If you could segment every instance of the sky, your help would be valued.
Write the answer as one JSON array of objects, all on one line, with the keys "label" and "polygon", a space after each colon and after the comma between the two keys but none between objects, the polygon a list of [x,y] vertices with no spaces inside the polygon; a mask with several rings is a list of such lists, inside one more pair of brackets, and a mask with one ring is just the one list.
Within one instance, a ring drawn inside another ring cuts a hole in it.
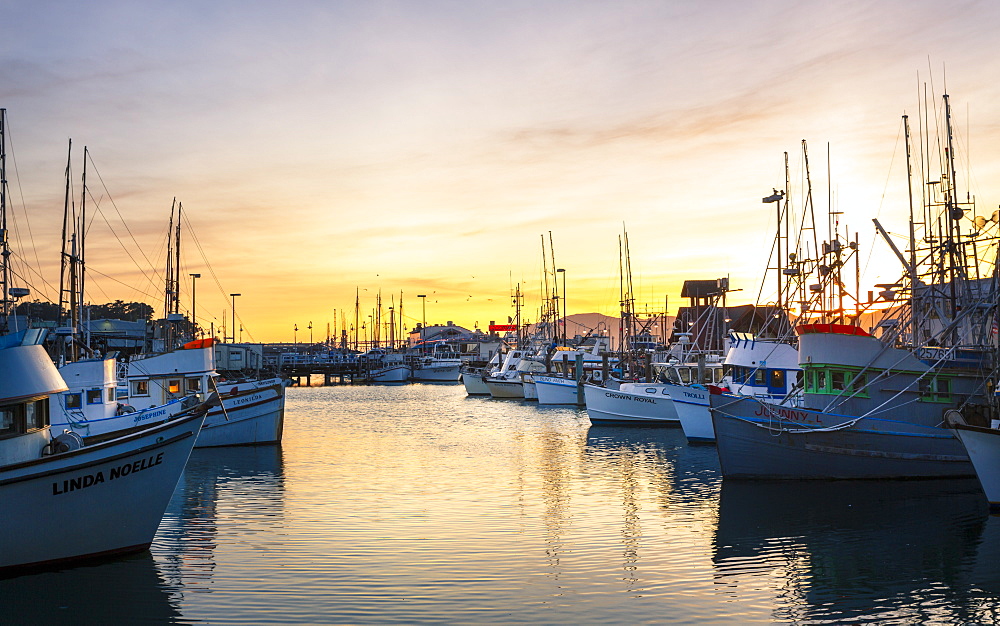
[{"label": "sky", "polygon": [[[10,241],[20,261],[16,282],[32,289],[32,299],[58,296],[60,232],[66,184],[67,140],[72,139],[72,195],[80,205],[83,145],[88,148],[87,299],[98,304],[117,299],[147,301],[161,310],[167,227],[174,198],[183,205],[182,277],[195,272],[198,323],[219,328],[230,317],[234,292],[242,340],[278,342],[318,339],[353,321],[356,292],[366,320],[380,292],[384,309],[403,303],[405,324],[452,322],[470,328],[513,316],[511,293],[518,284],[526,296],[523,318],[537,320],[542,287],[542,239],[553,241],[556,266],[565,270],[567,313],[618,314],[620,237],[627,232],[637,309],[675,312],[683,280],[730,277],[732,304],[775,298],[761,287],[775,228],[774,210],[760,199],[785,185],[784,152],[790,156],[792,206],[801,206],[802,140],[807,141],[815,206],[840,211],[843,230],[859,233],[865,285],[894,281],[902,270],[875,235],[872,217],[895,233],[905,233],[908,211],[901,115],[917,120],[924,98],[934,105],[946,89],[952,98],[962,181],[987,217],[1000,201],[1000,56],[995,53],[1000,4],[989,2],[614,1],[562,1],[147,2],[41,2],[0,2],[0,106],[7,110]],[[181,280],[181,310],[190,310],[192,285]]]}]

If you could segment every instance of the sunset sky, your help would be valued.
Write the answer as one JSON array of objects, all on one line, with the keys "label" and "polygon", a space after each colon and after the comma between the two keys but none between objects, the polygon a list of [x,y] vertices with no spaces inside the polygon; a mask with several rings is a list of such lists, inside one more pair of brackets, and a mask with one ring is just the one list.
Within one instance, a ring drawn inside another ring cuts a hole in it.
[{"label": "sunset sky", "polygon": [[[3,2],[0,104],[8,112],[8,204],[12,246],[31,269],[19,269],[19,279],[40,299],[55,299],[68,139],[73,138],[73,186],[79,204],[83,145],[89,148],[88,300],[146,300],[160,309],[167,222],[175,196],[187,213],[181,276],[197,272],[197,317],[202,326],[221,325],[235,291],[244,340],[273,341],[307,340],[310,321],[317,341],[344,311],[352,320],[356,288],[366,318],[380,289],[385,307],[402,297],[410,328],[423,316],[417,294],[427,294],[427,322],[483,326],[512,314],[510,292],[518,282],[527,295],[524,316],[537,319],[543,235],[553,234],[557,266],[566,269],[568,312],[618,314],[619,234],[627,230],[638,307],[677,309],[682,280],[731,276],[734,303],[755,301],[775,228],[773,210],[760,199],[784,185],[783,153],[788,151],[793,180],[801,181],[801,140],[807,140],[817,207],[826,210],[828,194],[850,230],[860,234],[866,284],[895,281],[901,269],[874,234],[873,216],[897,234],[904,232],[907,213],[901,115],[916,117],[922,92],[952,94],[963,192],[970,187],[987,217],[1000,202],[1000,2],[598,2],[362,1],[348,2],[41,2]],[[182,310],[190,308],[190,279],[182,280]]]}]

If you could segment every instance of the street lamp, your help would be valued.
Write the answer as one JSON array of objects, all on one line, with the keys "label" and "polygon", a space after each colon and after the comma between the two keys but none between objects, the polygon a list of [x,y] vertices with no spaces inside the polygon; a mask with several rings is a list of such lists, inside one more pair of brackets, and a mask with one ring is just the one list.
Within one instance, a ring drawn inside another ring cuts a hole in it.
[{"label": "street lamp", "polygon": [[196,321],[196,279],[201,277],[201,273],[192,273],[188,275],[192,278],[192,301],[191,314],[192,332],[192,336],[194,335],[197,326]]},{"label": "street lamp", "polygon": [[235,344],[236,340],[236,333],[237,319],[235,307],[235,298],[243,294],[237,293],[228,294],[232,297],[232,313],[233,331],[232,340]]},{"label": "street lamp", "polygon": [[422,342],[425,338],[426,318],[426,294],[418,294],[417,297],[422,299],[422,320],[421,333],[420,337]]},{"label": "street lamp", "polygon": [[293,343],[297,344],[297,332],[298,330],[297,323],[295,323],[293,329]]},{"label": "street lamp", "polygon": [[312,345],[313,341],[313,334],[312,332],[313,326],[311,321],[309,321],[308,328],[310,332],[310,346]]},{"label": "street lamp", "polygon": [[563,315],[563,342],[565,346],[567,343],[567,332],[566,309],[566,271],[562,268],[556,269],[557,273],[562,273],[563,288],[562,293]]}]

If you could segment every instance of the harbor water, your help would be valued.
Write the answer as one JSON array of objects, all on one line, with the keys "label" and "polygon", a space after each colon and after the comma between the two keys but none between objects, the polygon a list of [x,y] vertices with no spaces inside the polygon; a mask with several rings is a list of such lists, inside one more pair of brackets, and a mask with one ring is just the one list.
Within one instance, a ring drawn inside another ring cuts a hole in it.
[{"label": "harbor water", "polygon": [[984,624],[1000,622],[1000,518],[990,516],[976,480],[780,483],[722,481],[714,446],[688,446],[680,429],[592,427],[584,410],[466,396],[462,385],[405,385],[289,388],[282,446],[195,450],[150,551],[104,564],[0,580],[1,623],[189,623],[234,624],[497,623],[844,624]]}]

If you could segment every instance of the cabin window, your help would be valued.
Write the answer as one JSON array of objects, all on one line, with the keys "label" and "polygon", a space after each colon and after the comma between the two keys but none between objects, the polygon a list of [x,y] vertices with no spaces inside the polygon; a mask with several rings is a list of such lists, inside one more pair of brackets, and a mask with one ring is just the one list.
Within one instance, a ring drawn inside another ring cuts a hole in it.
[{"label": "cabin window", "polygon": [[76,410],[82,408],[82,395],[79,393],[67,393],[64,397],[65,408],[68,410]]},{"label": "cabin window", "polygon": [[36,430],[43,428],[48,425],[48,404],[47,400],[38,400],[40,401],[30,402],[25,405],[25,425],[27,431]]},{"label": "cabin window", "polygon": [[149,396],[149,381],[145,380],[141,380],[137,381],[132,381],[132,396]]},{"label": "cabin window", "polygon": [[86,391],[87,401],[88,404],[101,404],[102,402],[103,394],[102,389],[92,389]]},{"label": "cabin window", "polygon": [[766,371],[759,368],[754,371],[754,380],[753,382],[754,386],[766,386]]},{"label": "cabin window", "polygon": [[785,372],[784,370],[771,370],[770,375],[770,382],[769,386],[773,388],[784,389],[786,385]]},{"label": "cabin window", "polygon": [[186,382],[187,384],[187,391],[195,393],[199,393],[201,390],[201,382],[200,378],[188,378]]},{"label": "cabin window", "polygon": [[0,437],[12,435],[17,433],[16,419],[16,406],[5,406],[0,408]]},{"label": "cabin window", "polygon": [[867,377],[865,373],[858,373],[852,378],[851,383],[851,391],[855,393],[859,393],[866,387],[867,383]]},{"label": "cabin window", "polygon": [[834,391],[843,391],[846,385],[845,374],[843,371],[832,371],[831,374],[831,386]]},{"label": "cabin window", "polygon": [[108,388],[107,391],[107,402],[112,402],[116,401],[116,389],[114,388]]},{"label": "cabin window", "polygon": [[678,373],[682,384],[690,384],[691,380],[691,373],[689,368],[679,368]]},{"label": "cabin window", "polygon": [[240,352],[234,352],[230,354],[230,361],[242,361],[243,359],[243,354]]},{"label": "cabin window", "polygon": [[922,378],[919,384],[920,390],[921,400],[933,402],[951,402],[951,380],[948,378],[932,378],[934,379]]},{"label": "cabin window", "polygon": [[735,382],[736,378],[735,377],[735,367],[730,365],[725,365],[723,369],[724,373],[724,376],[728,376],[732,380]]},{"label": "cabin window", "polygon": [[724,376],[724,372],[722,368],[715,368],[712,370],[714,373],[713,383],[717,384],[722,382]]},{"label": "cabin window", "polygon": [[180,393],[181,387],[181,380],[169,380],[167,384],[167,389],[168,393],[172,394],[176,394]]}]

